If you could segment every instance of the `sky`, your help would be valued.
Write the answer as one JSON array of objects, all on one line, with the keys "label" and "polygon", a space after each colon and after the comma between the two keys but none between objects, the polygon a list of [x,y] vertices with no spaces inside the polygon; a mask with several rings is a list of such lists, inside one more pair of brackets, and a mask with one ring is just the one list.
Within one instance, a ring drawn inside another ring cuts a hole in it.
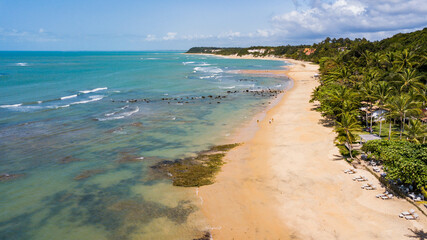
[{"label": "sky", "polygon": [[297,44],[309,44],[322,41],[326,37],[366,38],[370,40],[379,40],[401,32],[410,32],[427,27],[427,4],[425,0],[243,0],[101,0],[0,0],[0,50],[27,50],[94,51],[111,50],[115,51],[126,50],[185,50],[195,46],[238,47]]}]

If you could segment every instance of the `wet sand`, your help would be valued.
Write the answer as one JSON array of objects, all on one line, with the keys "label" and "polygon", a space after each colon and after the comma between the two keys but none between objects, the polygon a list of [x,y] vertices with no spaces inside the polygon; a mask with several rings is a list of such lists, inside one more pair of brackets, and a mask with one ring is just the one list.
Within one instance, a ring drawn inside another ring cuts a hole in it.
[{"label": "wet sand", "polygon": [[[287,74],[294,82],[293,88],[287,91],[278,104],[266,112],[264,119],[256,124],[256,119],[240,133],[236,140],[252,131],[255,125],[257,129],[252,138],[228,153],[225,159],[226,163],[218,175],[215,184],[198,188],[198,195],[202,202],[202,212],[208,219],[214,239],[421,239],[427,235],[426,218],[412,205],[403,199],[381,200],[374,196],[384,191],[377,180],[366,171],[359,170],[358,175],[365,175],[379,189],[370,191],[360,189],[364,183],[351,181],[354,175],[343,174],[343,170],[351,167],[339,157],[337,148],[333,144],[335,136],[333,129],[322,124],[320,113],[314,111],[315,103],[309,103],[311,92],[319,83],[312,77],[318,70],[318,66],[310,63],[287,59],[292,65],[283,70],[251,70],[242,72],[249,74]],[[416,221],[408,221],[398,217],[399,213],[413,208],[419,213],[420,219]],[[285,60],[279,58],[265,58],[275,60]]]}]

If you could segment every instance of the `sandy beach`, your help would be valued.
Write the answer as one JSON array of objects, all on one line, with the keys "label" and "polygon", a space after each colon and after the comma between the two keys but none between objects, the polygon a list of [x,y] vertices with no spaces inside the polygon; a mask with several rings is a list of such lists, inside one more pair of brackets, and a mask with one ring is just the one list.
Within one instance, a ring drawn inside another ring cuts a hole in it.
[{"label": "sandy beach", "polygon": [[[427,219],[412,205],[403,199],[381,200],[374,196],[384,191],[379,182],[367,171],[359,170],[357,175],[365,175],[378,189],[370,191],[361,189],[362,183],[352,181],[353,176],[342,173],[351,166],[339,156],[338,150],[334,145],[335,134],[332,128],[322,125],[320,113],[314,111],[315,103],[309,103],[311,92],[319,83],[312,77],[318,70],[318,66],[307,62],[284,59],[293,64],[282,70],[261,71],[255,70],[242,72],[249,74],[285,74],[295,82],[293,88],[287,91],[279,103],[265,113],[265,117],[257,124],[255,118],[252,124],[259,125],[252,138],[228,153],[225,159],[226,162],[213,185],[202,187],[197,191],[202,200],[202,211],[210,223],[213,239],[423,239],[427,234]],[[412,222],[398,217],[399,213],[413,208],[420,214],[420,219]],[[285,60],[280,58],[265,58],[275,60]],[[250,127],[243,131],[251,131]]]}]

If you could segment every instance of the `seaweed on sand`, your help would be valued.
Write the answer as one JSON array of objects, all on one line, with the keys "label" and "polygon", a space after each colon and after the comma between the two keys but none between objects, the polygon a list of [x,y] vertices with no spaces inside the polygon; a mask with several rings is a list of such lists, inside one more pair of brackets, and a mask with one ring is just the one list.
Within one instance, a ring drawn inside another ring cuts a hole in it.
[{"label": "seaweed on sand", "polygon": [[212,147],[207,151],[201,152],[195,157],[176,160],[174,161],[163,161],[152,167],[153,169],[158,170],[164,173],[173,180],[173,186],[194,187],[213,184],[215,175],[221,168],[224,163],[222,159],[224,158],[226,152],[241,144],[238,143],[234,144],[220,145]]},{"label": "seaweed on sand", "polygon": [[208,231],[204,233],[204,234],[201,238],[193,239],[194,240],[211,240],[212,238],[212,236],[210,232]]},{"label": "seaweed on sand", "polygon": [[214,146],[210,148],[210,151],[224,151],[222,152],[228,151],[240,145],[240,143],[235,143],[231,144],[221,145]]}]

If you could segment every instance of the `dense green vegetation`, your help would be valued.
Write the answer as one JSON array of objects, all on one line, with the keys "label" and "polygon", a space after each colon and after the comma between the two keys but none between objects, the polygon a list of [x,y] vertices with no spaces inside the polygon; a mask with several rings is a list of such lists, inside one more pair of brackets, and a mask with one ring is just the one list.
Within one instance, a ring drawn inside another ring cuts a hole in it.
[{"label": "dense green vegetation", "polygon": [[[384,162],[388,178],[396,180],[421,188],[427,184],[427,147],[425,143],[427,132],[425,111],[427,99],[426,95],[427,57],[427,28],[415,32],[401,34],[379,41],[371,42],[365,39],[335,39],[327,38],[322,42],[311,45],[268,47],[234,48],[217,48],[211,53],[227,55],[231,54],[244,55],[285,57],[314,62],[320,64],[320,85],[313,91],[312,100],[320,103],[317,109],[327,121],[333,125],[337,135],[337,143],[342,151],[344,144],[351,149],[352,144],[356,139],[362,128],[385,138],[381,141],[373,142],[365,145],[364,150],[372,152],[376,159]],[[209,49],[197,48],[189,51],[209,52]],[[376,110],[384,110],[375,117],[372,113]],[[348,151],[351,159],[353,151]]]},{"label": "dense green vegetation", "polygon": [[[397,180],[422,190],[427,183],[427,146],[425,142],[427,127],[422,121],[426,117],[422,110],[426,108],[426,63],[427,29],[412,33],[396,35],[378,42],[371,42],[364,40],[344,41],[346,49],[337,52],[331,49],[334,43],[327,44],[328,39],[319,44],[315,53],[306,57],[306,59],[318,62],[320,66],[321,77],[320,84],[313,92],[312,101],[320,102],[318,109],[324,117],[334,122],[335,130],[338,134],[337,143],[351,145],[356,139],[354,135],[359,132],[363,125],[372,133],[382,136],[384,132],[388,132],[384,140],[367,142],[362,149],[367,152],[371,152],[374,159],[382,161],[385,167],[386,177],[391,180]],[[386,110],[378,118],[373,117],[373,110]],[[376,125],[376,133],[371,129]]]},{"label": "dense green vegetation", "polygon": [[372,158],[382,161],[387,170],[387,174],[386,178],[393,180],[398,179],[404,183],[414,185],[419,188],[427,185],[427,144],[418,144],[406,141],[386,141],[376,140],[374,141],[370,141],[363,145],[362,149],[366,152],[370,152]]}]

